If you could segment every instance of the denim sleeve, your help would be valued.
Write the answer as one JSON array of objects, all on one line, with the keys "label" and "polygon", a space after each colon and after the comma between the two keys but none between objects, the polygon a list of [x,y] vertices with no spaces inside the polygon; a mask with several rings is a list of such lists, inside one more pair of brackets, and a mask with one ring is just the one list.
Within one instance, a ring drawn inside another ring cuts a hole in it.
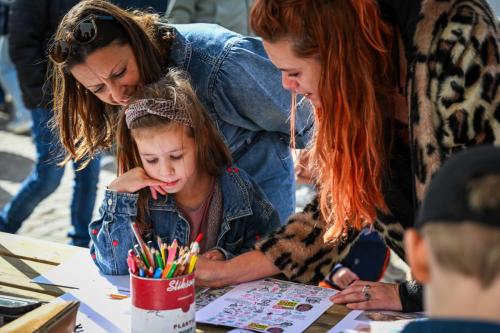
[{"label": "denim sleeve", "polygon": [[267,236],[280,227],[280,220],[277,212],[268,200],[258,185],[248,178],[245,182],[250,181],[248,188],[250,196],[252,210],[253,214],[245,218],[245,221],[241,221],[240,223],[244,223],[245,228],[242,247],[238,253],[232,253],[226,249],[219,247],[216,248],[225,255],[226,259],[230,259],[237,255],[253,250],[255,244],[259,239]]},{"label": "denim sleeve", "polygon": [[138,194],[120,193],[106,189],[104,200],[100,208],[100,217],[89,225],[89,230],[92,241],[90,252],[94,261],[103,274],[112,275],[119,275],[128,274],[128,267],[126,262],[128,250],[133,248],[134,242],[134,237],[132,232],[131,223],[137,215],[137,206]]},{"label": "denim sleeve", "polygon": [[[291,94],[281,86],[281,73],[271,62],[268,58],[259,39],[250,37],[241,38],[230,47],[225,50],[226,53],[222,60],[211,85],[209,93],[212,97],[216,111],[223,120],[234,125],[253,131],[261,131],[278,132],[290,138],[290,124]],[[313,126],[312,108],[308,102],[303,102],[297,107],[296,124],[296,142],[297,148],[304,148],[312,136]]]}]

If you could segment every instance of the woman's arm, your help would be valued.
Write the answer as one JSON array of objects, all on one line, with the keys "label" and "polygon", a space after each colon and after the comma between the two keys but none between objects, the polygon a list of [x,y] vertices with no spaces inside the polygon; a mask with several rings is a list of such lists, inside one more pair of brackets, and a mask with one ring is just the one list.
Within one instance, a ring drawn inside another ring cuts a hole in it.
[{"label": "woman's arm", "polygon": [[[268,58],[259,39],[251,37],[244,37],[232,46],[221,61],[221,65],[214,78],[214,82],[209,84],[214,88],[209,93],[216,111],[225,122],[253,131],[278,132],[289,138],[290,134],[290,122],[291,96],[290,92],[284,89],[281,84],[281,73],[271,62]],[[297,148],[304,148],[310,140],[313,130],[313,120],[311,103],[303,102],[297,106],[295,133]]]},{"label": "woman's arm", "polygon": [[195,274],[196,278],[196,284],[202,286],[215,288],[230,285],[251,281],[278,274],[281,272],[261,251],[254,250],[225,261],[213,261],[200,257],[198,260]]}]

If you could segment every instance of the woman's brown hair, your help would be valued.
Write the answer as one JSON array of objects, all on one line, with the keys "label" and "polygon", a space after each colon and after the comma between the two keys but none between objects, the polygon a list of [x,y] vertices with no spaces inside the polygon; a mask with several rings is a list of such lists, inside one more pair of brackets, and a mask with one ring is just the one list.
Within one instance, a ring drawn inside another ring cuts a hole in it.
[{"label": "woman's brown hair", "polygon": [[[325,237],[330,241],[345,232],[347,227],[361,228],[374,222],[378,210],[387,213],[388,209],[382,192],[382,183],[388,155],[384,135],[384,117],[390,118],[394,112],[390,102],[390,94],[394,92],[394,76],[391,55],[393,32],[381,19],[376,0],[256,0],[251,13],[251,25],[256,34],[271,43],[283,40],[291,41],[294,54],[299,57],[316,58],[320,61],[322,70],[319,80],[319,93],[322,107],[315,109],[315,136],[311,146],[310,159],[317,175],[321,213],[330,227]],[[294,108],[292,108],[292,134],[294,123]]]},{"label": "woman's brown hair", "polygon": [[[96,50],[114,43],[121,45],[129,44],[132,48],[137,62],[142,85],[158,81],[168,63],[168,52],[173,38],[172,34],[164,24],[162,29],[157,23],[159,19],[158,15],[145,13],[138,11],[128,12],[106,1],[100,0],[86,0],[78,3],[66,14],[60,23],[54,37],[54,41],[65,40],[71,44],[71,51],[66,61],[62,63],[52,63],[51,67],[54,96],[54,125],[58,129],[62,143],[66,149],[67,155],[63,163],[67,162],[71,159],[78,161],[83,159],[82,168],[86,165],[89,159],[101,150],[111,147],[113,138],[117,107],[106,104],[84,88],[70,73],[70,69],[77,64],[83,63],[88,55]],[[77,24],[91,14],[111,16],[114,20],[104,20],[96,19],[97,33],[95,40],[83,45],[75,42],[72,34]]]},{"label": "woman's brown hair", "polygon": [[[191,120],[192,127],[188,127],[188,135],[194,139],[196,150],[197,169],[206,171],[211,176],[218,177],[223,167],[230,165],[232,161],[230,152],[215,128],[207,113],[204,109],[190,83],[186,72],[171,69],[160,81],[144,86],[132,99],[159,99],[174,102],[174,111],[186,113]],[[118,176],[134,168],[143,166],[133,135],[135,129],[162,127],[168,130],[170,126],[180,128],[185,125],[160,115],[148,114],[134,120],[127,126],[125,111],[119,113],[118,120],[118,126],[116,134],[117,162]],[[137,221],[143,226],[145,209],[149,194],[149,190],[145,189],[140,192],[138,207],[139,207]]]}]

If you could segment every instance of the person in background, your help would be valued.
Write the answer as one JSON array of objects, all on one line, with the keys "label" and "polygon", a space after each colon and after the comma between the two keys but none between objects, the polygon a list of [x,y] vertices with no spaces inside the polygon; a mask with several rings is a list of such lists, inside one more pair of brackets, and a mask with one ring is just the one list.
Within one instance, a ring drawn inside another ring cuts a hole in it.
[{"label": "person in background", "polygon": [[[24,220],[28,218],[38,204],[58,187],[65,169],[57,165],[61,160],[61,150],[58,137],[51,129],[50,121],[53,115],[50,85],[44,85],[47,79],[47,43],[55,31],[62,16],[78,1],[74,0],[16,0],[12,5],[9,28],[10,34],[10,55],[17,69],[23,99],[26,107],[30,109],[33,123],[32,128],[32,134],[36,149],[36,160],[32,172],[23,182],[19,191],[2,210],[0,214],[0,231],[15,233],[21,226]],[[81,164],[73,163],[75,177],[71,207],[71,222],[72,228],[69,233],[72,245],[88,247],[90,239],[88,232],[88,226],[91,221],[95,202],[100,165],[98,154],[86,167],[80,170]]]},{"label": "person in background", "polygon": [[166,15],[169,21],[174,24],[201,23],[212,23],[220,25],[228,29],[243,35],[250,35],[248,20],[249,8],[251,4],[251,0],[171,0]]},{"label": "person in background", "polygon": [[153,241],[159,236],[163,243],[171,244],[176,239],[180,245],[188,246],[201,232],[203,236],[200,246],[204,257],[213,260],[224,260],[250,250],[258,238],[268,234],[280,225],[278,214],[260,189],[244,170],[232,165],[230,153],[199,101],[188,80],[186,73],[172,69],[160,81],[142,88],[119,116],[117,139],[119,176],[108,185],[101,209],[101,217],[89,226],[92,239],[91,254],[101,271],[106,274],[128,274],[126,259],[128,250],[134,247],[131,222],[137,221],[141,230]]},{"label": "person in background", "polygon": [[446,162],[431,182],[414,227],[405,232],[405,245],[407,256],[415,278],[425,285],[424,308],[430,320],[412,322],[406,326],[402,333],[428,332],[487,333],[500,332],[500,147],[481,146],[456,155]]},{"label": "person in background", "polygon": [[0,83],[5,93],[11,96],[13,108],[11,121],[7,125],[7,130],[17,134],[25,134],[29,133],[31,126],[31,116],[29,111],[24,104],[21,95],[21,91],[15,67],[11,60],[9,53],[9,48],[8,25],[10,5],[14,0],[1,0],[0,3]]}]

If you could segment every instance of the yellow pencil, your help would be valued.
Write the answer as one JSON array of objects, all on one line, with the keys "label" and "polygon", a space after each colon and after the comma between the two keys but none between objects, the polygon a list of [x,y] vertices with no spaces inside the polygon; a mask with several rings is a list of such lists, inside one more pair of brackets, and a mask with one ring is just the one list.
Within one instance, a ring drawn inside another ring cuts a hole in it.
[{"label": "yellow pencil", "polygon": [[188,272],[188,274],[192,273],[195,267],[195,266],[197,259],[197,255],[193,255],[190,260]]}]

